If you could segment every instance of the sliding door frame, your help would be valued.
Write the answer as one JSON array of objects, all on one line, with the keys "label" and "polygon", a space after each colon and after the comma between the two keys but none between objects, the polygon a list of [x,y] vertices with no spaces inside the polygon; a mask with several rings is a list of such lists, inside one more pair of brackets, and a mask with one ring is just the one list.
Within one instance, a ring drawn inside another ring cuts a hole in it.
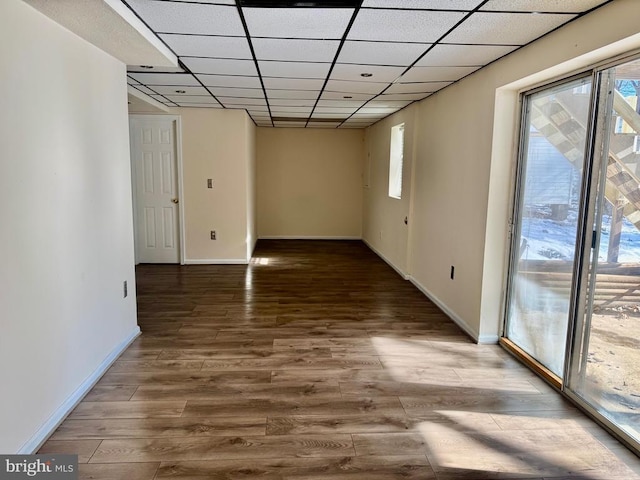
[{"label": "sliding door frame", "polygon": [[[520,117],[518,125],[518,145],[513,176],[513,185],[508,223],[509,247],[502,311],[502,330],[499,343],[558,390],[564,396],[636,454],[640,456],[640,445],[627,433],[605,416],[569,387],[570,381],[585,365],[588,342],[589,305],[588,296],[591,284],[596,280],[592,262],[597,262],[597,253],[601,236],[596,223],[603,215],[603,207],[596,202],[605,188],[607,160],[609,145],[609,129],[604,127],[613,107],[613,92],[616,84],[609,70],[640,57],[637,53],[625,54],[579,73],[538,86],[520,93]],[[514,291],[514,268],[518,260],[517,256],[520,235],[519,218],[523,208],[522,199],[526,149],[529,136],[527,119],[532,95],[589,76],[592,80],[586,143],[578,211],[578,222],[566,341],[564,355],[563,377],[559,378],[506,337],[509,318],[510,298]]]}]

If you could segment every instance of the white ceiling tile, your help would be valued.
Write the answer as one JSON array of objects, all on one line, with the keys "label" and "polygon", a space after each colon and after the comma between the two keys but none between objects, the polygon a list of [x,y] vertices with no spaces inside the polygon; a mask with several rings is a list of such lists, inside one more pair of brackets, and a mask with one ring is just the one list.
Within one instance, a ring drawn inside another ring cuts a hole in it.
[{"label": "white ceiling tile", "polygon": [[140,83],[136,80],[130,77],[127,77],[127,83],[133,85],[139,84]]},{"label": "white ceiling tile", "polygon": [[[331,80],[347,80],[363,82],[391,83],[399,77],[405,69],[404,67],[392,66],[359,65],[345,64],[336,64],[331,74]],[[371,73],[372,77],[362,77],[361,73]]]},{"label": "white ceiling tile", "polygon": [[131,73],[130,76],[140,83],[147,85],[173,85],[196,86],[200,86],[199,82],[190,74],[183,74],[157,73],[159,74],[151,73]]},{"label": "white ceiling tile", "polygon": [[254,98],[259,98],[264,99],[264,94],[262,89],[233,88],[233,87],[209,87],[209,89],[214,95],[218,96],[231,97]]},{"label": "white ceiling tile", "polygon": [[299,121],[304,121],[306,122],[309,116],[309,113],[293,112],[278,112],[280,113],[275,113],[274,112],[273,117],[280,118],[290,118],[299,119]]},{"label": "white ceiling tile", "polygon": [[352,113],[343,112],[339,112],[327,113],[323,112],[319,113],[318,112],[314,112],[312,118],[313,119],[345,119],[350,117]]},{"label": "white ceiling tile", "polygon": [[348,39],[359,40],[369,40],[431,43],[437,40],[463,18],[466,13],[460,12],[445,12],[402,10],[361,10],[358,15],[348,35]]},{"label": "white ceiling tile", "polygon": [[264,78],[265,89],[279,89],[302,90],[315,90],[319,91],[322,87],[324,83],[324,80],[318,79],[298,79],[276,78]]},{"label": "white ceiling tile", "polygon": [[283,90],[267,89],[267,95],[269,99],[293,99],[316,100],[319,94],[319,91],[313,90]]},{"label": "white ceiling tile", "polygon": [[235,5],[235,0],[172,0],[174,1],[188,3],[201,3],[214,4],[218,4]]},{"label": "white ceiling tile", "polygon": [[386,93],[377,98],[384,100],[390,100],[395,101],[393,100],[406,101],[414,101],[423,99],[430,95],[429,93],[406,93],[402,94],[400,93],[388,94]]},{"label": "white ceiling tile", "polygon": [[520,11],[553,12],[567,12],[574,13],[587,11],[606,2],[608,0],[491,0],[479,10]]},{"label": "white ceiling tile", "polygon": [[342,129],[363,129],[373,124],[375,122],[369,122],[365,124],[347,123],[342,124],[339,128]]},{"label": "white ceiling tile", "polygon": [[349,107],[358,108],[362,106],[365,102],[365,100],[356,101],[344,99],[340,100],[330,100],[322,99],[318,101],[317,107]]},{"label": "white ceiling tile", "polygon": [[367,126],[372,124],[376,121],[375,120],[369,119],[356,118],[354,119],[349,119],[344,122],[343,126]]},{"label": "white ceiling tile", "polygon": [[[158,92],[156,89],[152,90],[149,88],[143,85],[137,84],[138,85],[133,85],[137,90],[150,95],[159,93],[163,93],[162,92]],[[172,92],[173,93],[176,91]]]},{"label": "white ceiling tile", "polygon": [[184,103],[186,104],[181,104],[178,106],[185,108],[224,108],[218,104],[204,104],[188,103]]},{"label": "white ceiling tile", "polygon": [[416,63],[416,66],[478,66],[485,65],[509,53],[519,47],[511,46],[487,45],[456,45],[438,44],[424,56],[421,60]]},{"label": "white ceiling tile", "polygon": [[407,43],[373,42],[365,41],[346,41],[340,53],[338,60],[339,63],[365,64],[374,65],[390,65],[407,66],[413,63],[431,44]]},{"label": "white ceiling tile", "polygon": [[342,122],[311,122],[311,121],[307,124],[307,128],[334,128],[338,127],[341,123]]},{"label": "white ceiling tile", "polygon": [[180,57],[187,56],[224,58],[253,59],[247,39],[242,37],[207,36],[189,35],[164,34],[160,36],[173,50]]},{"label": "white ceiling tile", "polygon": [[154,98],[154,99],[163,103],[173,103],[162,95],[156,94],[151,94],[150,97]]},{"label": "white ceiling tile", "polygon": [[329,91],[325,90],[322,95],[321,99],[326,100],[349,100],[358,101],[360,100],[365,101],[371,99],[375,94],[352,93],[338,92]]},{"label": "white ceiling tile", "polygon": [[168,95],[175,95],[179,93],[176,91],[184,91],[184,94],[189,95],[209,95],[206,89],[200,86],[197,87],[193,86],[152,86],[153,90],[159,94]]},{"label": "white ceiling tile", "polygon": [[217,97],[220,102],[226,106],[233,105],[241,105],[266,106],[266,102],[264,99],[256,98],[229,97],[224,97],[220,96],[222,97]]},{"label": "white ceiling tile", "polygon": [[451,84],[453,82],[427,82],[425,83],[396,83],[392,85],[389,89],[385,91],[385,94],[406,93],[422,93],[426,94],[431,92],[435,92]]},{"label": "white ceiling tile", "polygon": [[248,112],[249,110],[252,114],[254,113],[258,115],[259,116],[269,116],[269,111],[268,107],[264,106],[255,106],[251,105],[253,106],[247,106]]},{"label": "white ceiling tile", "polygon": [[314,111],[314,115],[316,113],[346,113],[348,114],[353,113],[360,107],[325,107],[317,106]]},{"label": "white ceiling tile", "polygon": [[274,124],[275,127],[302,128],[306,127],[306,122],[286,121],[275,121]]},{"label": "white ceiling tile", "polygon": [[400,0],[364,0],[362,7],[374,7],[401,8],[427,9],[460,10],[471,10],[481,4],[483,0]]},{"label": "white ceiling tile", "polygon": [[273,60],[296,61],[323,62],[333,62],[340,41],[324,40],[290,39],[258,38],[253,38],[252,41],[257,60]]},{"label": "white ceiling tile", "polygon": [[492,13],[485,12],[473,14],[443,40],[447,43],[518,45],[524,45],[574,18],[576,15],[560,14],[551,14],[545,15],[525,13]]},{"label": "white ceiling tile", "polygon": [[217,104],[216,99],[209,95],[205,96],[206,95],[165,95],[166,98],[170,100],[179,104],[185,103],[189,103],[208,104],[213,103]]},{"label": "white ceiling tile", "polygon": [[269,97],[269,104],[273,107],[281,106],[279,107],[288,106],[300,106],[313,107],[317,101],[314,99],[287,99],[273,98]]},{"label": "white ceiling tile", "polygon": [[333,8],[329,9],[313,8],[244,8],[243,10],[250,35],[254,37],[303,38],[333,39],[337,40],[341,39],[348,25],[354,9],[347,9]]},{"label": "white ceiling tile", "polygon": [[247,88],[261,88],[260,78],[256,76],[243,76],[221,75],[205,75],[197,75],[198,79],[206,86],[232,87]]},{"label": "white ceiling tile", "polygon": [[480,67],[412,67],[406,74],[401,77],[400,81],[405,83],[410,82],[436,82],[455,81],[471,73]]},{"label": "white ceiling tile", "polygon": [[250,76],[257,76],[257,72],[253,60],[214,59],[206,58],[184,58],[182,62],[195,74],[212,74],[227,75]]},{"label": "white ceiling tile", "polygon": [[364,113],[359,112],[354,114],[351,118],[354,119],[378,119],[382,118],[386,115],[385,114],[377,113],[372,113],[368,112]]},{"label": "white ceiling tile", "polygon": [[131,73],[135,72],[138,73],[186,73],[182,68],[177,66],[175,67],[169,67],[147,66],[144,67],[136,65],[127,65],[127,71]]},{"label": "white ceiling tile", "polygon": [[318,79],[326,79],[331,63],[317,63],[295,62],[267,61],[259,61],[260,71],[263,77],[313,78]]},{"label": "white ceiling tile", "polygon": [[176,33],[209,34],[235,36],[244,36],[244,29],[236,8],[231,6],[223,6],[189,3],[152,1],[146,0],[128,0],[128,4],[136,11],[156,33]]},{"label": "white ceiling tile", "polygon": [[353,93],[378,94],[390,84],[388,83],[364,82],[333,80],[328,80],[325,90],[336,92]]},{"label": "white ceiling tile", "polygon": [[357,116],[369,114],[376,115],[388,115],[395,112],[400,109],[397,107],[391,107],[387,108],[381,107],[373,107],[365,106],[357,112]]},{"label": "white ceiling tile", "polygon": [[302,107],[304,106],[297,107],[293,106],[288,106],[282,107],[272,106],[271,111],[272,115],[279,115],[283,113],[298,113],[307,115],[311,114],[312,108],[311,106]]},{"label": "white ceiling tile", "polygon": [[413,102],[410,100],[392,100],[385,98],[381,96],[372,101],[368,102],[364,108],[378,107],[381,108],[402,108],[408,105]]}]

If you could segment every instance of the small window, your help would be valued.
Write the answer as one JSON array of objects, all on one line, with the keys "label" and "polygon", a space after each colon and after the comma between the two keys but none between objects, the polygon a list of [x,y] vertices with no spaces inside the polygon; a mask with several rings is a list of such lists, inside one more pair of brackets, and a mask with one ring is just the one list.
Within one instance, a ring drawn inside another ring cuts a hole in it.
[{"label": "small window", "polygon": [[404,151],[404,123],[392,127],[391,132],[390,151],[389,174],[389,196],[397,199],[401,199],[402,193],[403,149]]}]

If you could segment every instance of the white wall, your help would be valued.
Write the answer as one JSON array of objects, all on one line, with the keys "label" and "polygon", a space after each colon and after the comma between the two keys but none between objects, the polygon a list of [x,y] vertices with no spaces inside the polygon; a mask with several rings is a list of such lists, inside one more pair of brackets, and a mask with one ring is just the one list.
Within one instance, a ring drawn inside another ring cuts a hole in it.
[{"label": "white wall", "polygon": [[257,207],[256,184],[256,126],[249,116],[247,115],[245,119],[245,123],[247,132],[247,146],[246,157],[248,176],[247,199],[247,260],[251,257],[255,248],[257,240]]},{"label": "white wall", "polygon": [[257,153],[257,177],[258,233],[260,238],[317,238],[361,238],[362,218],[362,173],[364,154],[364,131],[359,129],[258,128],[256,145]]},{"label": "white wall", "polygon": [[[518,90],[560,77],[618,54],[640,48],[639,26],[640,4],[637,0],[616,0],[487,67],[419,103],[415,120],[405,120],[413,125],[416,137],[410,232],[407,270],[416,284],[441,306],[478,341],[495,341],[499,335],[508,220],[518,116]],[[382,206],[384,188],[372,184],[373,195],[365,195],[365,210],[369,215],[366,225],[393,225],[398,214]],[[388,144],[389,124],[369,128],[370,143],[383,151]],[[398,258],[398,268],[402,269],[401,256],[396,255],[391,245],[380,244],[376,246],[386,258]],[[398,224],[389,234],[401,235],[403,226]],[[451,264],[456,268],[455,281],[449,278]],[[376,234],[368,232],[365,239]]]},{"label": "white wall", "polygon": [[[182,123],[182,144],[185,226],[185,263],[243,263],[248,261],[248,251],[251,250],[252,200],[250,188],[254,158],[253,136],[255,127],[244,110],[201,108],[178,108],[170,110],[172,114],[180,115]],[[210,177],[213,181],[213,189],[207,189],[207,181]],[[210,231],[215,229],[217,240],[211,240]]]},{"label": "white wall", "polygon": [[[412,169],[414,162],[415,116],[417,112],[417,106],[410,106],[367,129],[366,140],[368,181],[364,188],[363,233],[363,240],[375,251],[382,256],[403,275],[409,275],[408,250],[408,237],[412,221],[410,213],[412,189],[411,187]],[[388,197],[390,149],[390,134],[392,126],[405,123],[402,189],[402,199]],[[405,225],[404,220],[406,216],[409,220],[409,224]]]},{"label": "white wall", "polygon": [[[116,354],[138,331],[136,320],[134,263],[125,66],[18,0],[0,1],[0,106],[0,217],[3,223],[0,232],[0,382],[2,388],[0,415],[0,453],[31,451],[71,404],[74,392],[95,374],[106,359]],[[122,298],[124,280],[129,284],[129,298]]]}]

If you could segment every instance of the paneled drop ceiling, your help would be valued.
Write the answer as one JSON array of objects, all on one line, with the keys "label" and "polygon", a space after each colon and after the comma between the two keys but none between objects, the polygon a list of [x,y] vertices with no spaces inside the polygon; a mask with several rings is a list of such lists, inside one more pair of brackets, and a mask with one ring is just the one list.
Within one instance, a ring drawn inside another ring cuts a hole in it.
[{"label": "paneled drop ceiling", "polygon": [[125,0],[126,5],[179,57],[179,67],[171,69],[137,65],[128,66],[129,85],[170,107],[188,107],[246,109],[258,126],[297,127],[362,128],[430,95],[566,23],[604,4],[610,0],[326,0],[322,1],[196,0]]}]

